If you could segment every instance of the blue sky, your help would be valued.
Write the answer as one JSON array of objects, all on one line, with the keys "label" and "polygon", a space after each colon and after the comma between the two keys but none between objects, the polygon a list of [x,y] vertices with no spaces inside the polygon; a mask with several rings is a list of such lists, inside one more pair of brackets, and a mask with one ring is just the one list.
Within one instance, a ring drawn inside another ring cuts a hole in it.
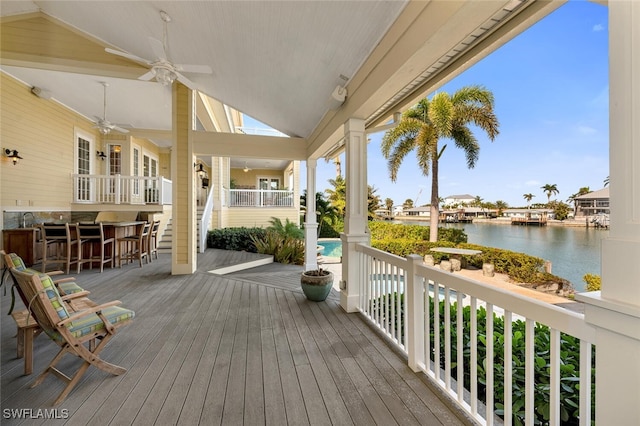
[{"label": "blue sky", "polygon": [[[547,197],[540,187],[546,184],[556,184],[560,193],[553,198],[565,201],[581,187],[587,186],[592,190],[602,189],[605,178],[609,175],[608,150],[608,7],[587,1],[575,0],[569,2],[516,38],[438,90],[452,93],[466,85],[482,85],[494,93],[495,111],[500,123],[500,133],[493,143],[479,130],[474,132],[482,147],[475,169],[467,169],[463,152],[447,141],[448,146],[440,161],[439,190],[441,197],[459,194],[479,196],[486,201],[504,200],[512,207],[527,205],[522,195],[530,193],[536,197],[531,202],[546,202]],[[385,160],[380,153],[380,142],[384,133],[370,135],[368,151],[368,180],[383,200],[388,197],[400,205],[407,199],[417,200],[418,205],[429,203],[431,176],[426,177],[418,170],[416,156],[409,153],[400,168],[396,183],[391,183]],[[318,161],[317,183],[319,192],[329,187],[328,179],[336,177],[334,164]],[[248,127],[260,126],[250,120],[244,124]],[[302,188],[306,186],[303,162]]]}]

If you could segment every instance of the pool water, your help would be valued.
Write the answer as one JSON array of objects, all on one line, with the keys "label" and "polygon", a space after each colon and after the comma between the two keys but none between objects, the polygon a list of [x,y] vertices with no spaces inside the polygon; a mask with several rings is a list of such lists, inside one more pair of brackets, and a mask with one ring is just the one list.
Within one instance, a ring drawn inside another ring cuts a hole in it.
[{"label": "pool water", "polygon": [[330,257],[342,257],[342,244],[340,240],[321,240],[317,242],[319,246],[324,247],[320,252],[323,256]]}]

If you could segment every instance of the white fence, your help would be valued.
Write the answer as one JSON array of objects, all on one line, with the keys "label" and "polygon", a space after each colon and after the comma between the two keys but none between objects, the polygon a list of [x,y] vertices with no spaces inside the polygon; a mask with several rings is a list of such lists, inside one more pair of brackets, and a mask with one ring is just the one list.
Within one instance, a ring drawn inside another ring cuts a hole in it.
[{"label": "white fence", "polygon": [[172,203],[172,182],[164,177],[152,177],[109,175],[95,175],[73,174],[74,203],[121,204],[155,204],[166,205]]},{"label": "white fence", "polygon": [[229,207],[293,207],[293,190],[261,190],[239,189],[229,189],[227,199]]},{"label": "white fence", "polygon": [[[515,414],[523,424],[533,425],[536,411],[547,413],[549,425],[560,425],[562,417],[579,415],[579,425],[590,425],[592,416],[592,352],[595,342],[595,330],[584,321],[584,315],[497,288],[425,265],[419,256],[413,255],[403,258],[363,245],[356,245],[358,274],[364,278],[359,289],[359,310],[407,354],[410,368],[428,375],[465,410],[481,424],[492,425],[498,421],[511,426]],[[576,354],[561,354],[562,341],[579,339],[579,371],[575,371],[566,358]],[[535,341],[549,341],[547,352],[541,353]],[[496,352],[503,352],[503,363],[494,363]],[[580,393],[567,404],[567,391]],[[535,396],[545,401],[546,406],[535,406]],[[478,383],[482,383],[486,390],[484,395],[478,395]],[[503,398],[495,395],[498,386],[504,388]],[[463,309],[469,305],[467,318],[463,318]],[[495,382],[498,376],[504,376],[504,383]],[[579,381],[579,391],[571,385]],[[474,386],[464,387],[465,380]],[[524,404],[519,396],[524,394]]]}]

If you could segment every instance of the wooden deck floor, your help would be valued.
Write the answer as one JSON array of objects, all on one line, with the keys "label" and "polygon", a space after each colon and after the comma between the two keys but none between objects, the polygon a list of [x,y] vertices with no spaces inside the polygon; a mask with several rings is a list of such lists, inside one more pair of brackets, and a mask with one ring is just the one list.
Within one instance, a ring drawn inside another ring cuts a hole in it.
[{"label": "wooden deck floor", "polygon": [[[208,250],[199,256],[199,272],[188,276],[170,276],[170,257],[166,255],[142,268],[132,265],[103,272],[84,271],[76,278],[79,284],[90,291],[93,301],[102,302],[118,299],[137,313],[134,322],[121,330],[102,353],[103,358],[129,369],[123,376],[111,376],[94,368],[90,369],[55,414],[66,419],[27,421],[7,418],[8,409],[33,409],[32,415],[42,414],[38,409],[52,409],[51,404],[62,388],[62,382],[52,377],[32,390],[29,385],[57,351],[57,347],[43,336],[36,338],[34,346],[34,375],[23,376],[23,361],[16,358],[15,326],[8,313],[10,294],[1,297],[1,392],[2,424],[123,425],[127,424],[234,425],[334,424],[391,425],[452,425],[465,424],[433,393],[424,376],[413,374],[403,359],[356,314],[347,314],[338,306],[336,293],[322,303],[308,302],[298,288],[300,267],[274,264],[223,276],[208,273],[212,266],[235,261],[236,253]],[[77,365],[80,360],[67,357],[64,365]]]}]

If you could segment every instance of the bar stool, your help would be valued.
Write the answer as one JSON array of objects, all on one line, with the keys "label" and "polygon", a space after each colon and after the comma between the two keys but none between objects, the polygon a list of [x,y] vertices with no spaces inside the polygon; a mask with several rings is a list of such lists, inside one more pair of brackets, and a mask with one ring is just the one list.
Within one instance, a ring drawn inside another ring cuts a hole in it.
[{"label": "bar stool", "polygon": [[[78,262],[77,272],[79,273],[83,264],[88,263],[91,270],[94,262],[100,263],[100,271],[102,274],[105,263],[111,263],[111,267],[114,268],[115,250],[115,238],[105,238],[104,229],[102,223],[90,224],[83,224],[81,223],[77,225],[80,258]],[[88,244],[88,250],[83,250],[84,244]],[[88,251],[88,257],[83,256],[85,251]]]},{"label": "bar stool", "polygon": [[157,247],[158,243],[158,237],[160,222],[160,220],[157,220],[152,223],[149,235],[148,251],[149,261],[153,261],[153,256],[155,253],[155,258],[158,259],[158,251]]},{"label": "bar stool", "polygon": [[118,259],[119,267],[122,267],[122,261],[132,262],[136,258],[139,262],[141,268],[142,266],[142,259],[145,258],[149,264],[149,249],[148,251],[150,228],[151,230],[151,223],[145,222],[140,228],[138,235],[135,235],[118,238],[119,254]]},{"label": "bar stool", "polygon": [[56,224],[46,223],[41,226],[42,238],[42,272],[46,272],[47,266],[53,264],[60,264],[65,266],[66,274],[69,274],[71,264],[78,264],[79,258],[78,241],[76,237],[77,232],[75,224],[71,225],[67,223],[63,224]]}]

